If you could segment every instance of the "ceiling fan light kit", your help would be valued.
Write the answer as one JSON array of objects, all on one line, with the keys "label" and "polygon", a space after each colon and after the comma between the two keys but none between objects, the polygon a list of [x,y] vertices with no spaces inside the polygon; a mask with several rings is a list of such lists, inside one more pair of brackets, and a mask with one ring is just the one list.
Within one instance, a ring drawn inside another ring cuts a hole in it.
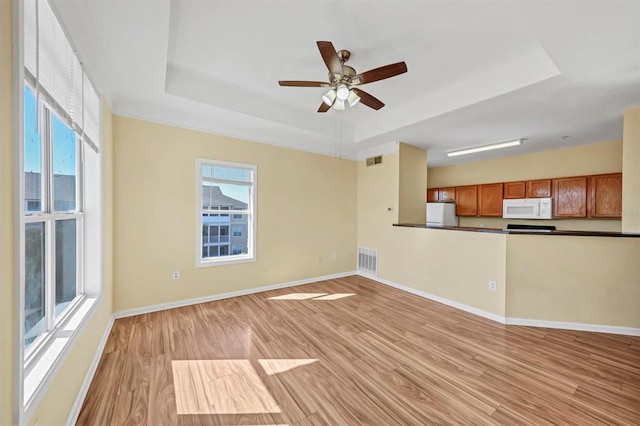
[{"label": "ceiling fan light kit", "polygon": [[349,95],[347,99],[348,103],[349,103],[350,107],[352,107],[359,103],[361,99],[354,91],[350,91]]},{"label": "ceiling fan light kit", "polygon": [[336,93],[337,99],[341,101],[345,101],[348,97],[350,92],[346,85],[345,84],[341,84],[336,88]]},{"label": "ceiling fan light kit", "polygon": [[464,149],[460,150],[447,152],[447,156],[451,157],[456,156],[469,154],[491,150],[500,149],[520,145],[522,144],[522,139],[518,139],[512,141],[504,142],[471,148]]},{"label": "ceiling fan light kit", "polygon": [[322,98],[324,103],[330,106],[332,105],[336,98],[336,90],[332,89],[330,89]]},{"label": "ceiling fan light kit", "polygon": [[354,68],[345,64],[349,60],[351,53],[346,50],[336,51],[331,42],[318,40],[317,44],[321,55],[329,72],[329,82],[305,81],[279,81],[279,86],[298,87],[331,87],[322,97],[323,102],[318,109],[318,112],[326,112],[332,107],[337,110],[344,110],[346,102],[351,108],[361,102],[372,109],[378,110],[384,106],[383,102],[366,92],[354,86],[361,85],[385,79],[407,72],[407,67],[404,61],[369,70],[363,73],[357,74]]}]

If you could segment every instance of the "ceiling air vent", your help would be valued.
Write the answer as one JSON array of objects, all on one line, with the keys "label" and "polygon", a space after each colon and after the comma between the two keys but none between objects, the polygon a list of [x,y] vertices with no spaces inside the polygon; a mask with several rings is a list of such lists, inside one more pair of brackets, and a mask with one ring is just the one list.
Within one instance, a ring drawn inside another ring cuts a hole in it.
[{"label": "ceiling air vent", "polygon": [[376,165],[381,164],[382,164],[382,155],[378,156],[372,157],[366,159],[366,165],[367,167]]}]

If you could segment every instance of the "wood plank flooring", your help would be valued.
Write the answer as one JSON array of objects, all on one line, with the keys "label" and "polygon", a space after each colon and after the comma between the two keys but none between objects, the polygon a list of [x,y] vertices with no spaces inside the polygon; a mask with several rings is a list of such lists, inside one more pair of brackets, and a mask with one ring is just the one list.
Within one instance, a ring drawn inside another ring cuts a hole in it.
[{"label": "wood plank flooring", "polygon": [[119,319],[115,322],[78,420],[78,425],[291,425],[300,426],[329,425],[640,425],[640,338],[623,336],[503,325],[355,276]]}]

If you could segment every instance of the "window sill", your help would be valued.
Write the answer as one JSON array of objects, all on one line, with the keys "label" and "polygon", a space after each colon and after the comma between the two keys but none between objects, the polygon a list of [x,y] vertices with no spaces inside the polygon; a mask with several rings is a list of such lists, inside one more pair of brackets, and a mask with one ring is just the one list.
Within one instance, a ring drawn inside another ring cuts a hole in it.
[{"label": "window sill", "polygon": [[85,297],[76,306],[73,312],[68,315],[63,323],[59,325],[42,348],[34,355],[35,359],[24,379],[23,395],[25,418],[30,418],[60,366],[68,350],[77,336],[79,331],[89,318],[98,301],[97,297]]},{"label": "window sill", "polygon": [[256,260],[255,256],[228,256],[230,257],[209,259],[205,260],[199,259],[196,264],[197,268],[218,266],[222,266],[231,264],[246,263],[255,262]]}]

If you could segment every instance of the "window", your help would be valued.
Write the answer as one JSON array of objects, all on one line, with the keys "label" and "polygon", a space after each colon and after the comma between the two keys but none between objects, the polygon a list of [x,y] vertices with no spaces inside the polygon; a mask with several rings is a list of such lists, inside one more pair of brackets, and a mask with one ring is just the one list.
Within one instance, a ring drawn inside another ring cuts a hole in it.
[{"label": "window", "polygon": [[[37,103],[33,91],[25,85],[24,94],[24,187],[25,210],[24,247],[25,269],[24,342],[26,354],[30,354],[30,347],[33,342],[55,328],[56,322],[66,311],[77,296],[83,293],[82,282],[79,278],[78,257],[82,249],[82,243],[79,239],[83,225],[83,210],[78,202],[83,185],[79,159],[82,146],[75,131],[65,122],[44,102]],[[37,130],[36,118],[39,114],[41,125]]]},{"label": "window", "polygon": [[[197,256],[197,266],[210,266],[231,263],[251,261],[255,260],[255,208],[256,166],[212,160],[198,159],[196,163],[197,171]],[[233,219],[242,219],[246,226],[231,226],[239,221]],[[232,249],[230,242],[230,237],[234,238],[234,245]],[[235,211],[230,215],[229,210]]]},{"label": "window", "polygon": [[23,343],[22,362],[23,391],[20,397],[27,414],[37,393],[44,390],[58,361],[75,336],[75,332],[87,317],[99,292],[101,283],[101,159],[100,154],[101,114],[100,97],[91,84],[48,1],[24,0],[24,42],[23,133],[21,141],[22,169],[20,181],[23,196],[20,234],[21,282],[24,298],[21,302],[22,330],[20,337]]}]

